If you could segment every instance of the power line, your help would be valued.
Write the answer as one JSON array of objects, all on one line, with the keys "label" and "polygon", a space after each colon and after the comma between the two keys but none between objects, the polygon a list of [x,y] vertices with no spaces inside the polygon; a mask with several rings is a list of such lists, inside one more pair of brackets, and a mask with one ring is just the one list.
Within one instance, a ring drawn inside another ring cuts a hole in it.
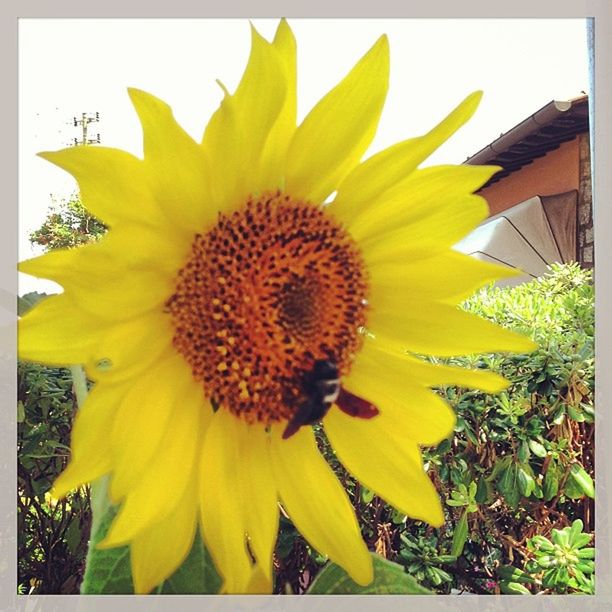
[{"label": "power line", "polygon": [[100,119],[99,112],[93,113],[82,113],[80,119],[73,117],[73,126],[78,128],[79,124],[82,128],[82,136],[80,140],[77,138],[73,138],[73,143],[69,143],[74,146],[85,146],[93,144],[100,144],[100,133],[96,134],[95,138],[88,138],[88,127],[90,123],[98,122]]}]

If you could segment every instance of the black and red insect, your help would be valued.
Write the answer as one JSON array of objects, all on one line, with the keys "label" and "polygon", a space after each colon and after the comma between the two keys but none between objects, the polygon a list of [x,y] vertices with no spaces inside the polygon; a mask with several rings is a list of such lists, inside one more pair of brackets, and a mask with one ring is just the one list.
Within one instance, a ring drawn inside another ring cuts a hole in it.
[{"label": "black and red insect", "polygon": [[310,371],[303,376],[302,387],[304,400],[298,407],[283,433],[283,439],[287,439],[298,431],[301,426],[313,424],[323,418],[334,403],[344,412],[350,416],[367,419],[376,416],[379,412],[376,406],[341,387],[337,365],[332,360],[317,360]]}]

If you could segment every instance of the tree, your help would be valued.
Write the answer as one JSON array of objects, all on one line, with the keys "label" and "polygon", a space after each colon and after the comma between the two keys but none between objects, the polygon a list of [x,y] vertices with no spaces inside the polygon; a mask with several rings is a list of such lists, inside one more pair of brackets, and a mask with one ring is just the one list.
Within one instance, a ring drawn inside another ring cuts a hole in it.
[{"label": "tree", "polygon": [[30,234],[30,243],[44,247],[45,251],[63,248],[70,248],[97,241],[107,230],[106,226],[87,211],[81,201],[80,196],[74,192],[68,199],[58,200],[52,196],[52,204],[49,208],[47,216],[40,228]]}]

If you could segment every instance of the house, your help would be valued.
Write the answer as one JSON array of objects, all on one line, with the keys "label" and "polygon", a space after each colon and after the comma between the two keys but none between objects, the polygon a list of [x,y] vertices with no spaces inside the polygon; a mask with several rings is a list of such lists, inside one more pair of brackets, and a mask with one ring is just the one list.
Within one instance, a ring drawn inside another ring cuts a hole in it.
[{"label": "house", "polygon": [[586,269],[594,266],[591,173],[588,102],[588,96],[583,95],[566,101],[552,101],[466,160],[465,164],[498,165],[504,169],[495,175],[477,192],[489,202],[490,218],[456,246],[457,249],[485,260],[496,261],[520,268],[526,272],[520,283],[546,272],[546,265],[555,262],[577,261]]}]

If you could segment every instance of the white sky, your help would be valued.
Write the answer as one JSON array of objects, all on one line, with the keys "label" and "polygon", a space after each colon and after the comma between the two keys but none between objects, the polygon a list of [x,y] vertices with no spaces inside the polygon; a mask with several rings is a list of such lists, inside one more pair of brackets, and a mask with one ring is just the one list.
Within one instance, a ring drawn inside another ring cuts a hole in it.
[{"label": "white sky", "polygon": [[[251,41],[247,19],[21,19],[19,30],[20,81],[19,86],[19,185],[20,195],[19,256],[22,260],[38,253],[29,245],[28,234],[41,225],[53,196],[67,197],[76,189],[73,179],[62,170],[35,156],[37,152],[67,147],[81,131],[73,126],[72,116],[99,111],[102,120],[90,125],[90,137],[100,132],[102,144],[141,155],[141,131],[125,89],[132,85],[157,95],[172,106],[177,120],[198,141],[207,121],[222,99],[217,77],[233,92],[246,63]],[[588,74],[585,20],[539,19],[522,20],[458,19],[421,20],[397,19],[290,19],[298,44],[298,108],[299,120],[343,76],[383,32],[389,36],[391,55],[391,84],[379,130],[369,153],[430,129],[470,92],[480,88],[486,93],[474,118],[428,160],[425,165],[461,162],[553,99],[567,99],[588,90]],[[57,291],[57,285],[20,274],[20,294],[30,291]],[[278,20],[254,19],[253,24],[267,38],[272,39]]]}]

